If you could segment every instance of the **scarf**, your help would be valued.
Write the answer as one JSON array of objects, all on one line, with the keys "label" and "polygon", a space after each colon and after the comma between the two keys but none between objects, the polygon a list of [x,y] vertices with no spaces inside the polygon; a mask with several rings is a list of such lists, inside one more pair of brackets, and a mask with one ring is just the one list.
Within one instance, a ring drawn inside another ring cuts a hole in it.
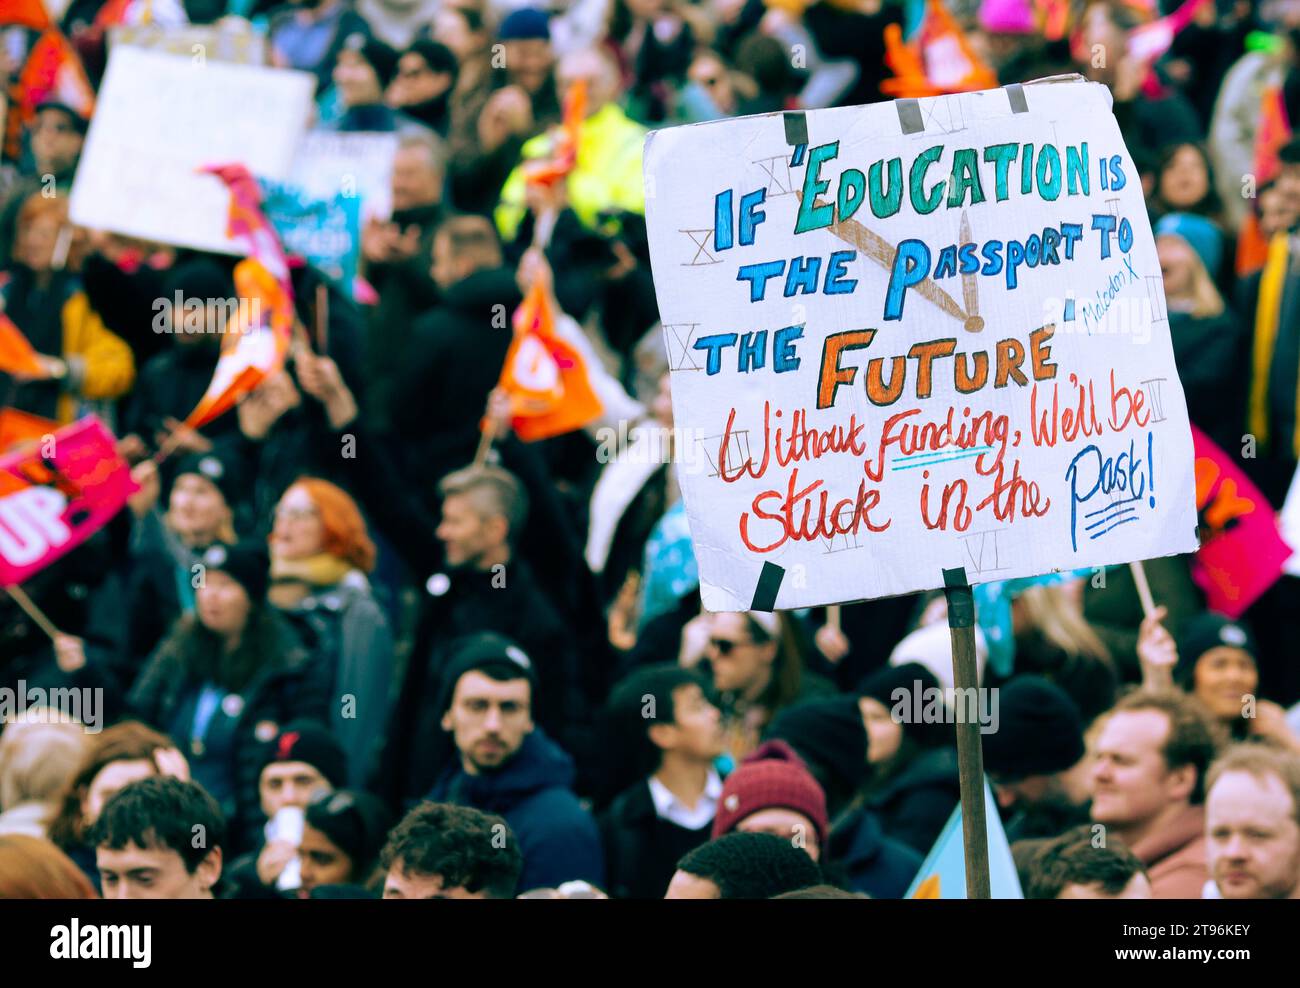
[{"label": "scarf", "polygon": [[273,583],[287,581],[301,582],[313,587],[325,587],[337,585],[353,568],[350,564],[327,552],[322,552],[300,559],[285,559],[273,554],[271,565],[271,579]]},{"label": "scarf", "polygon": [[[1275,235],[1268,247],[1267,258],[1261,276],[1255,322],[1255,336],[1253,352],[1249,413],[1250,428],[1261,446],[1267,448],[1269,441],[1268,388],[1270,367],[1280,322],[1282,302],[1289,264],[1289,235],[1285,233]],[[1300,457],[1300,425],[1291,441],[1296,454]],[[1300,423],[1300,389],[1297,389],[1297,423]]]}]

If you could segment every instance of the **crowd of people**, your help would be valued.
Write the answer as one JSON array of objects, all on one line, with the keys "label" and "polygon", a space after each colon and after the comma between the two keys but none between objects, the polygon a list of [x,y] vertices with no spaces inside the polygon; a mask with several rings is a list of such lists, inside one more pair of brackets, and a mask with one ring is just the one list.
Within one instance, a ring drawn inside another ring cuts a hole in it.
[{"label": "crowd of people", "polygon": [[[0,593],[0,691],[80,689],[95,698],[96,728],[43,707],[0,724],[0,897],[437,898],[904,898],[960,800],[953,719],[900,716],[898,697],[954,686],[943,593],[785,612],[705,613],[675,472],[669,369],[647,251],[641,155],[647,130],[744,114],[881,101],[887,31],[917,11],[895,0],[430,0],[158,0],[152,7],[197,25],[242,16],[266,33],[272,64],[315,75],[318,129],[396,133],[391,219],[367,221],[360,244],[371,301],[291,257],[293,292],[302,324],[316,326],[323,291],[327,332],[296,341],[285,368],[201,430],[182,424],[208,388],[221,347],[215,310],[188,331],[178,310],[158,325],[156,299],[232,299],[234,259],[72,226],[67,205],[90,119],[54,98],[8,132],[0,226],[0,298],[48,373],[0,376],[1,405],[65,423],[93,411],[111,425],[140,488],[108,526],[24,585],[56,635]],[[983,688],[997,691],[998,727],[983,737],[985,764],[1027,898],[1300,898],[1300,583],[1284,575],[1238,620],[1210,612],[1185,556],[1145,564],[1157,611],[1145,613],[1128,568],[1002,589],[1007,638],[978,644]],[[1279,508],[1297,469],[1300,269],[1292,264],[1300,199],[1300,1],[1207,0],[1156,59],[1131,42],[1173,3],[952,0],[946,6],[1001,85],[1074,71],[1106,86],[1151,211],[1168,305],[1170,334],[1192,421],[1221,444]],[[553,304],[559,332],[585,353],[604,414],[584,429],[532,443],[513,435],[496,388],[523,293],[538,284]],[[550,187],[526,181],[524,163],[549,153],[570,92],[582,85],[586,109],[572,173]],[[56,16],[94,83],[107,62],[102,0],[70,0]],[[0,25],[0,64],[15,94],[32,30]],[[612,456],[600,437],[623,428]]]}]

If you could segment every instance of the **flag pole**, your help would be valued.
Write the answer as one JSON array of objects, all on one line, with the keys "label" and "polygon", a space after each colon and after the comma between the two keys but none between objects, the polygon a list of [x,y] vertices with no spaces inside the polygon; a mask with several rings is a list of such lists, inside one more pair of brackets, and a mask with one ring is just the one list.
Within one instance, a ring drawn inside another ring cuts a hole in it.
[{"label": "flag pole", "polygon": [[[978,719],[963,716],[956,719],[956,728],[967,899],[991,899],[982,741]],[[979,687],[976,658],[975,621],[973,593],[963,568],[944,571],[948,623],[950,631],[956,697],[969,696]],[[965,709],[968,713],[972,706],[967,703]]]},{"label": "flag pole", "polygon": [[479,467],[484,465],[495,438],[496,428],[495,420],[490,416],[484,424],[479,442],[473,462],[473,466]]},{"label": "flag pole", "polygon": [[51,621],[18,584],[13,586],[4,588],[9,595],[38,627],[53,641],[61,633]]},{"label": "flag pole", "polygon": [[1142,561],[1136,561],[1129,564],[1130,569],[1145,616],[1150,618],[1156,607]]}]

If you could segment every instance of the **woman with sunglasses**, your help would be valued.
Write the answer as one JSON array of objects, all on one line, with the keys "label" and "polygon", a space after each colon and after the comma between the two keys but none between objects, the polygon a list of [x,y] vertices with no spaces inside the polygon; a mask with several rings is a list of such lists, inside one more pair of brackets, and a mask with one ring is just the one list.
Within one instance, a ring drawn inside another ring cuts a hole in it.
[{"label": "woman with sunglasses", "polygon": [[742,613],[704,613],[690,622],[683,631],[682,666],[692,667],[702,660],[710,674],[722,708],[726,751],[737,763],[757,747],[763,730],[779,711],[803,699],[832,692],[829,682],[806,670],[796,626],[788,615],[754,611]]}]

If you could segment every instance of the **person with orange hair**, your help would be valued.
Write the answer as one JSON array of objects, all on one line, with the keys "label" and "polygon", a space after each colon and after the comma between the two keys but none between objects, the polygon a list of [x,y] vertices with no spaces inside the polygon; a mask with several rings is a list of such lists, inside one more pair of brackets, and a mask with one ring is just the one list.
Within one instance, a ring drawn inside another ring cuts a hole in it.
[{"label": "person with orange hair", "polygon": [[366,576],[374,568],[376,552],[357,504],[341,488],[319,478],[301,477],[286,490],[278,503],[269,540],[272,566],[269,599],[295,626],[308,647],[333,670],[330,727],[348,755],[348,786],[363,788],[371,775],[388,726],[393,659],[393,640],[384,611],[377,601]]},{"label": "person with orange hair", "polygon": [[0,900],[13,899],[94,899],[98,898],[90,882],[72,860],[50,841],[24,834],[0,835]]}]

